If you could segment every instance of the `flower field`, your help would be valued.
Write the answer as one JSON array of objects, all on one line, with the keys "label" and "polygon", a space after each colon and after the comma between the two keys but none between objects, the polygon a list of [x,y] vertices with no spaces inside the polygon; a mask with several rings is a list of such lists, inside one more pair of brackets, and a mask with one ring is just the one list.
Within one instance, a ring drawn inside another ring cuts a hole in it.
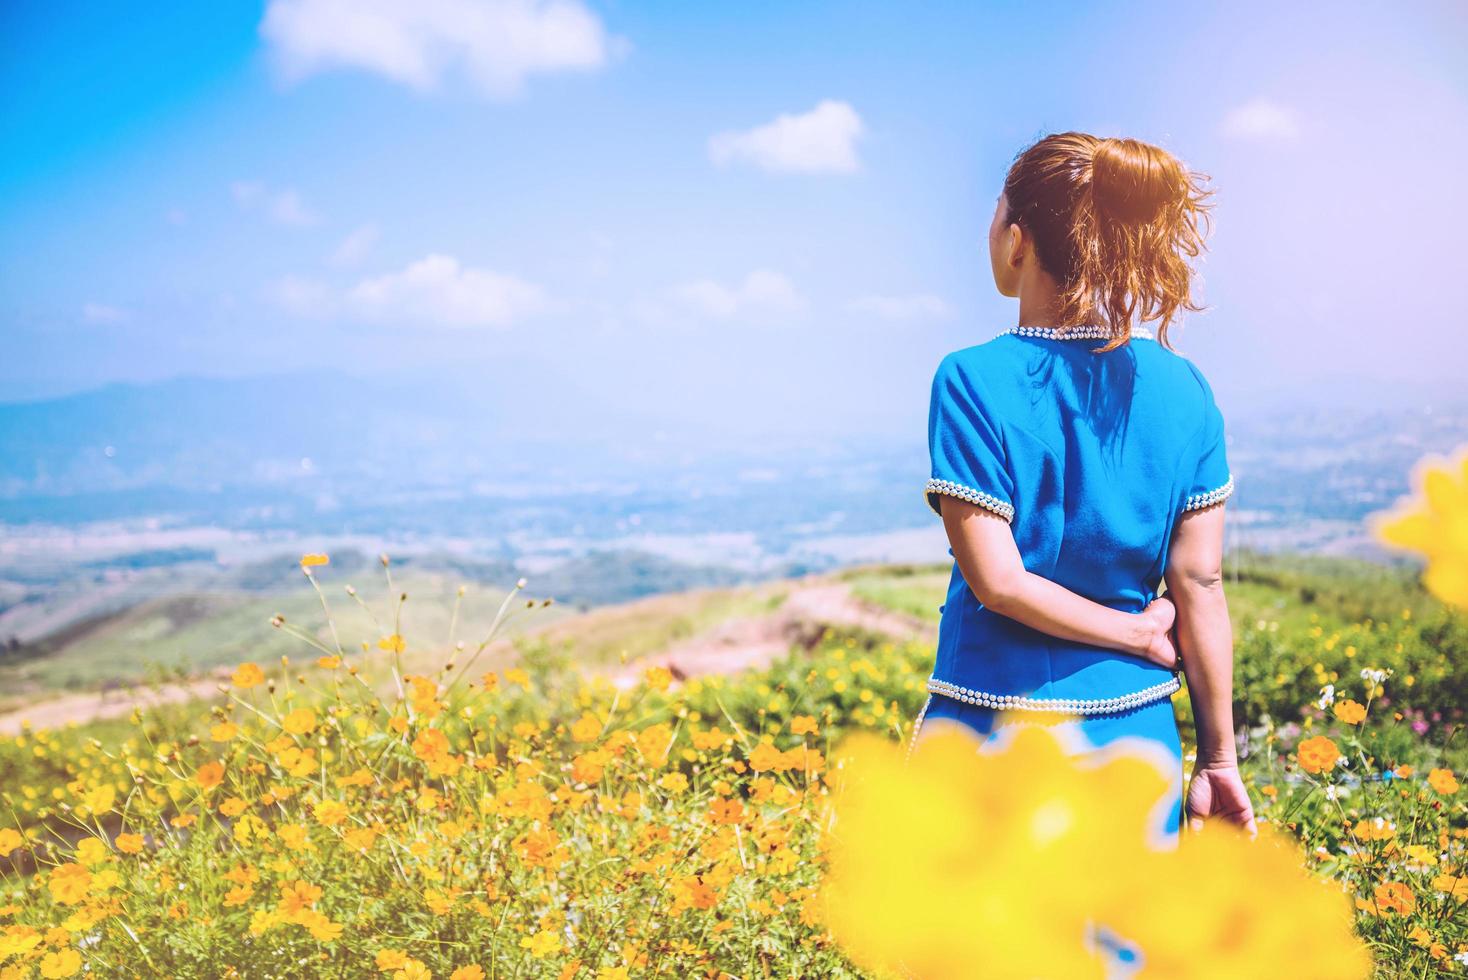
[{"label": "flower field", "polygon": [[[956,765],[964,746],[925,738],[909,767],[896,761],[924,698],[930,648],[838,632],[758,673],[681,683],[657,668],[626,689],[576,670],[569,651],[526,646],[516,667],[485,671],[467,648],[429,674],[411,673],[415,642],[390,625],[374,636],[336,639],[324,593],[321,623],[274,625],[301,638],[302,658],[239,666],[213,705],[165,710],[123,724],[27,733],[0,742],[4,811],[0,816],[0,978],[79,976],[501,978],[743,977],[944,976],[1109,976],[1080,932],[1099,909],[1124,942],[1141,946],[1140,976],[1448,976],[1468,973],[1468,795],[1462,791],[1465,630],[1460,612],[1425,594],[1347,620],[1364,594],[1300,598],[1296,582],[1269,584],[1291,620],[1260,618],[1238,636],[1242,766],[1262,824],[1260,843],[1211,828],[1170,856],[1125,847],[1114,823],[1159,789],[1132,768],[1077,774],[1034,732],[977,765]],[[512,590],[498,618],[538,605]],[[302,565],[313,581],[326,556],[307,555]]]}]

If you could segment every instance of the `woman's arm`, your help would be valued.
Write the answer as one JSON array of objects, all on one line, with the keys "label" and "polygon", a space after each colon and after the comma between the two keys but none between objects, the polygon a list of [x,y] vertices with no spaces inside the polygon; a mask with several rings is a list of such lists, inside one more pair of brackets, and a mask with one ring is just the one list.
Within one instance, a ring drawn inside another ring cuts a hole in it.
[{"label": "woman's arm", "polygon": [[1062,639],[1118,650],[1174,668],[1178,659],[1169,634],[1173,619],[1172,603],[1160,598],[1139,615],[1098,604],[1025,569],[1008,521],[989,510],[955,497],[941,497],[941,515],[960,570],[973,593],[986,607],[1032,628]]},{"label": "woman's arm", "polygon": [[1197,756],[1186,806],[1195,828],[1206,817],[1221,817],[1254,833],[1256,825],[1250,800],[1238,775],[1232,709],[1233,641],[1222,576],[1224,503],[1185,512],[1175,528],[1164,578],[1177,610],[1176,642],[1183,655],[1184,670],[1195,721]]}]

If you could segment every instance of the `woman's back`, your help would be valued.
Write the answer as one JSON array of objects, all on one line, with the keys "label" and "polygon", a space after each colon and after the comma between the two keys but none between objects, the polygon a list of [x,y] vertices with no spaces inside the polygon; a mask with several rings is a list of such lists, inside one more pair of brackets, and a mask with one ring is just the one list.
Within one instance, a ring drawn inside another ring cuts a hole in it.
[{"label": "woman's back", "polygon": [[[942,494],[971,501],[1009,520],[1026,569],[1099,603],[1130,612],[1140,611],[1157,595],[1174,526],[1183,511],[1225,499],[1233,485],[1225,454],[1223,422],[1206,379],[1187,358],[1160,345],[1147,330],[1133,331],[1133,341],[1108,352],[1093,352],[1104,340],[1075,327],[1064,337],[1044,328],[1018,328],[945,357],[934,377],[929,423],[932,469],[925,496],[936,512]],[[1115,700],[1164,698],[1179,686],[1172,670],[1112,650],[1072,643],[1039,632],[989,610],[975,598],[955,562],[943,614],[934,679],[962,691],[997,698],[1062,699],[1078,710],[1102,710]]]}]

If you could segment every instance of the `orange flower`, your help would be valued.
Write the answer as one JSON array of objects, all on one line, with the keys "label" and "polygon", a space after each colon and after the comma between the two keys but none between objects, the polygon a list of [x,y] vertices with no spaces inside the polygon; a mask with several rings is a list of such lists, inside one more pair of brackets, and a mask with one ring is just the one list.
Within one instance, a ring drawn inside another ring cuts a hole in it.
[{"label": "orange flower", "polygon": [[116,837],[114,842],[118,851],[125,854],[137,854],[141,852],[144,846],[144,838],[140,835],[129,833],[121,833]]},{"label": "orange flower", "polygon": [[418,733],[412,744],[413,753],[421,760],[431,763],[441,760],[450,754],[451,748],[448,738],[441,730],[433,728],[426,728]]},{"label": "orange flower", "polygon": [[1363,705],[1353,700],[1345,700],[1335,704],[1333,710],[1336,717],[1345,724],[1353,725],[1358,724],[1366,718],[1366,710]]},{"label": "orange flower", "polygon": [[1459,790],[1459,784],[1451,770],[1435,768],[1428,773],[1427,780],[1430,786],[1441,795],[1453,795]]},{"label": "orange flower", "polygon": [[768,742],[760,742],[749,755],[749,767],[757,772],[786,768],[784,754]]},{"label": "orange flower", "polygon": [[814,735],[818,734],[818,725],[816,719],[812,716],[796,716],[791,719],[790,728],[791,733],[795,735]]},{"label": "orange flower", "polygon": [[1301,742],[1297,748],[1297,755],[1301,768],[1308,772],[1317,774],[1334,767],[1341,756],[1340,750],[1332,740],[1325,736],[1315,736]]},{"label": "orange flower", "polygon": [[216,760],[203,764],[196,772],[195,779],[198,785],[203,789],[207,791],[217,786],[222,782],[225,770],[223,764]]},{"label": "orange flower", "polygon": [[244,663],[239,665],[233,673],[232,680],[235,686],[246,690],[261,683],[265,680],[265,675],[259,666],[253,663]]},{"label": "orange flower", "polygon": [[707,814],[709,819],[713,824],[726,824],[731,825],[741,823],[744,817],[744,807],[741,801],[733,799],[714,799]]},{"label": "orange flower", "polygon": [[1376,886],[1373,896],[1377,907],[1382,914],[1395,914],[1408,915],[1416,909],[1416,899],[1408,886],[1400,882],[1389,882]]},{"label": "orange flower", "polygon": [[302,880],[295,880],[289,883],[285,882],[280,883],[281,898],[280,907],[282,912],[289,915],[311,907],[322,895],[322,888]]}]

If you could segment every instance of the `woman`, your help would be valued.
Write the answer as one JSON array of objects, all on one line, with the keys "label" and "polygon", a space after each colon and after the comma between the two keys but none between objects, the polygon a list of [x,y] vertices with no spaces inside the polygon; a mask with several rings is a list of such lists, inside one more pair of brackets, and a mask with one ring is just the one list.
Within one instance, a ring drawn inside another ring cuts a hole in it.
[{"label": "woman", "polygon": [[1202,251],[1208,209],[1205,176],[1190,172],[1168,152],[1146,143],[1068,132],[1044,137],[1017,155],[997,202],[988,240],[994,280],[1002,295],[1019,298],[1018,326],[942,359],[933,382],[928,423],[932,470],[925,499],[942,518],[955,560],[941,620],[936,663],[912,745],[926,720],[947,719],[990,738],[1002,712],[1065,712],[1061,727],[1078,751],[1093,752],[1121,739],[1158,757],[1178,778],[1152,835],[1159,846],[1176,846],[1183,814],[1181,745],[1170,698],[1185,672],[1196,719],[1198,757],[1185,802],[1193,827],[1215,816],[1254,830],[1253,810],[1237,770],[1232,721],[1232,637],[1222,585],[1224,505],[1234,485],[1225,454],[1223,421],[1205,376],[1168,342],[1168,327],[1182,310],[1194,310],[1190,261]]}]

